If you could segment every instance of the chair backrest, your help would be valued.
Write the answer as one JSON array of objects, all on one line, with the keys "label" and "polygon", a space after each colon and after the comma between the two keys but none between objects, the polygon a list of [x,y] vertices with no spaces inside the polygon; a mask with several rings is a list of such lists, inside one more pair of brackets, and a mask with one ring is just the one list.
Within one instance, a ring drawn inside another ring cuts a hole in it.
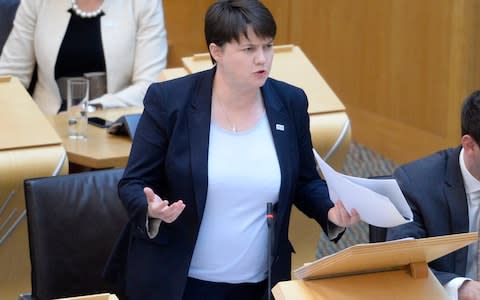
[{"label": "chair backrest", "polygon": [[20,0],[2,0],[0,3],[0,17],[1,15],[0,22],[0,55],[2,51],[3,46],[9,35],[13,26],[13,22]]},{"label": "chair backrest", "polygon": [[379,227],[372,225],[369,224],[369,241],[370,243],[383,242],[386,240],[387,228]]},{"label": "chair backrest", "polygon": [[102,277],[103,270],[116,240],[127,221],[127,215],[122,204],[117,195],[117,184],[123,173],[123,169],[109,169],[111,170],[93,171],[62,176],[30,179],[25,180],[25,194],[32,273],[31,277],[32,285],[32,299],[49,299],[85,295],[106,292],[112,292],[116,293]]}]

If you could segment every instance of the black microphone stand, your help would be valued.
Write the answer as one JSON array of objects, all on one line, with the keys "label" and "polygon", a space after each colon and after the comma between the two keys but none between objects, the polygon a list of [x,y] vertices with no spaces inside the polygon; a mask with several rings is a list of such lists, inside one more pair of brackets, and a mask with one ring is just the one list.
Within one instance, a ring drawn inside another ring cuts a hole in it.
[{"label": "black microphone stand", "polygon": [[267,259],[268,269],[268,274],[267,299],[270,300],[272,299],[272,295],[271,290],[272,286],[271,279],[271,272],[272,258],[273,236],[274,231],[273,228],[274,228],[273,224],[274,222],[273,205],[270,201],[267,204],[267,213],[266,213],[268,232],[268,243],[267,247],[268,253]]}]

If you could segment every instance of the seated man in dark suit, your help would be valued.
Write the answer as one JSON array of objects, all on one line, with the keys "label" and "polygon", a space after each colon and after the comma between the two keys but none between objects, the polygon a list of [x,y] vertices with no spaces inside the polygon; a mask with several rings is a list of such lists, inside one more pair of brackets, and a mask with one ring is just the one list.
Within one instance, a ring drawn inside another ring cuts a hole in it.
[{"label": "seated man in dark suit", "polygon": [[[420,238],[476,231],[479,231],[480,186],[480,91],[475,91],[465,99],[461,114],[461,145],[457,148],[446,149],[416,161],[401,166],[394,171],[394,176],[411,207],[414,214],[415,221],[389,229],[387,235],[388,240],[410,237]],[[452,299],[480,299],[480,284],[477,272],[477,243],[470,245],[431,262],[429,266]]]}]

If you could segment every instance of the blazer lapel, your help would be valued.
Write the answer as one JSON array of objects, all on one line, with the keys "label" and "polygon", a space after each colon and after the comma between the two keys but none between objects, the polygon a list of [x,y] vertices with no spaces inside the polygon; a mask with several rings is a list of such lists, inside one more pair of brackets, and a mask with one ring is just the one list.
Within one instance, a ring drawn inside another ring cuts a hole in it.
[{"label": "blazer lapel", "polygon": [[[48,39],[48,43],[44,43],[41,47],[36,47],[37,60],[42,64],[42,68],[45,68],[44,73],[48,74],[46,80],[55,86],[56,86],[54,75],[57,57],[69,23],[71,15],[68,11],[71,7],[71,1],[66,0],[62,1],[46,1],[44,6],[40,12],[41,17],[37,17],[37,28],[38,32],[36,38]],[[58,97],[49,100],[56,102],[57,107],[55,111],[61,106],[61,99],[60,94],[56,88]]]},{"label": "blazer lapel", "polygon": [[[284,216],[287,212],[286,208],[290,206],[287,203],[288,195],[291,194],[291,185],[288,183],[292,182],[290,173],[292,160],[290,156],[290,143],[295,140],[292,135],[295,126],[291,122],[286,108],[279,99],[281,98],[272,87],[269,81],[267,80],[266,84],[261,88],[266,112],[273,138],[281,173],[281,182],[277,212],[278,216],[276,219],[280,222],[286,218]],[[278,223],[275,228],[281,228],[281,223]]]},{"label": "blazer lapel", "polygon": [[[444,194],[450,211],[451,225],[452,233],[463,233],[469,231],[469,227],[468,210],[463,178],[461,173],[458,159],[461,148],[456,148],[455,153],[449,152],[448,153],[446,174],[446,178],[444,188]],[[465,247],[456,252],[456,261],[464,261],[460,264],[456,264],[456,271],[459,274],[465,274],[466,270],[467,252],[467,247]]]},{"label": "blazer lapel", "polygon": [[71,1],[65,1],[67,0],[59,2],[47,2],[44,9],[40,12],[44,13],[47,11],[54,17],[48,17],[40,20],[42,26],[41,28],[47,33],[49,42],[47,45],[49,51],[48,56],[51,60],[49,65],[52,65],[52,74],[54,74],[54,68],[58,53],[69,23],[71,15],[68,11],[71,7]]},{"label": "blazer lapel", "polygon": [[197,206],[198,220],[202,219],[206,201],[208,182],[208,150],[211,114],[211,102],[213,79],[216,70],[213,68],[202,75],[197,81],[191,105],[188,114],[188,130],[190,145],[190,157],[192,168],[192,177],[196,204]]},{"label": "blazer lapel", "polygon": [[452,232],[457,233],[468,232],[469,228],[468,217],[468,210],[464,184],[458,160],[460,149],[456,149],[455,155],[451,152],[449,152],[446,169],[446,177],[444,189],[444,193],[450,210],[451,220]]}]

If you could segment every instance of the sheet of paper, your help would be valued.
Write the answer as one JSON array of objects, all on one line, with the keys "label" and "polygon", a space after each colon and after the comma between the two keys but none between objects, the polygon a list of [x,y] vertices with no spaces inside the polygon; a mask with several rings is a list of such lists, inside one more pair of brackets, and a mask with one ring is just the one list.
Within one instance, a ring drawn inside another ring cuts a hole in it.
[{"label": "sheet of paper", "polygon": [[349,212],[354,207],[360,215],[362,221],[375,226],[382,227],[391,227],[406,223],[413,220],[413,214],[395,179],[368,179],[349,176],[339,173],[332,168],[319,156],[317,152],[313,149],[316,161],[328,185],[330,197],[333,201],[341,200]]}]

